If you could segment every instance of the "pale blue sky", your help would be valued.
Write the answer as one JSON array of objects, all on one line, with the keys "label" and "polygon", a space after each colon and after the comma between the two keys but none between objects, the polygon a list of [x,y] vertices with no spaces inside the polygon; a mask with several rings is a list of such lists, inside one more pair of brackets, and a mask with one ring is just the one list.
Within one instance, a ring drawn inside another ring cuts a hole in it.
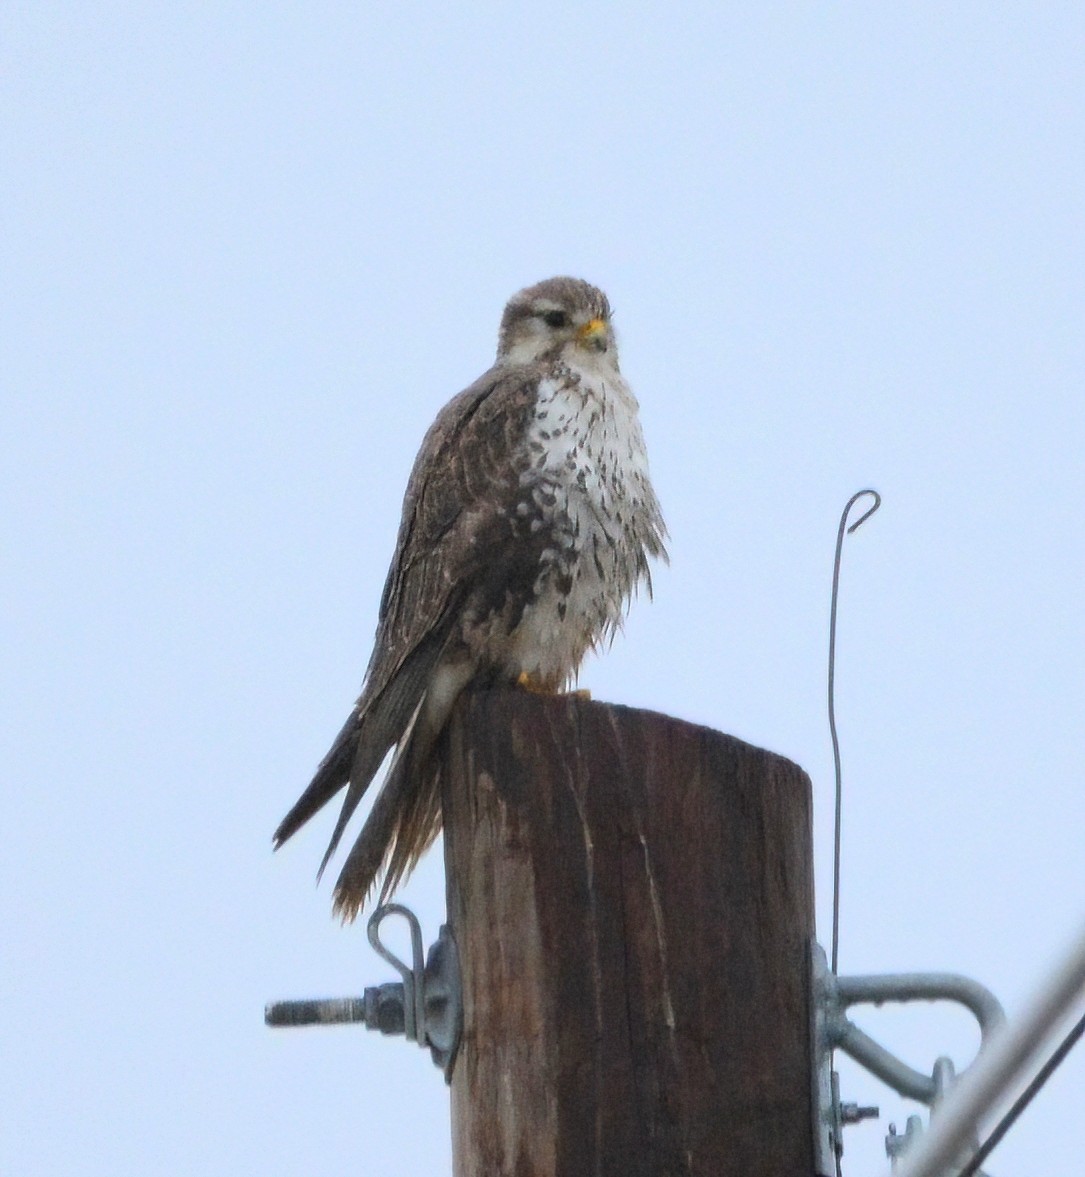
[{"label": "pale blue sky", "polygon": [[[831,550],[840,507],[862,485],[882,490],[884,510],[850,541],[843,575],[838,704],[846,777],[842,971],[946,969],[971,973],[1018,1009],[1085,910],[1083,527],[1085,416],[1085,14],[1079,5],[611,5],[50,4],[9,2],[0,14],[2,218],[3,761],[8,805],[1,883],[0,1170],[9,1175],[448,1173],[447,1096],[426,1054],[357,1029],[273,1034],[260,1021],[267,998],[356,992],[389,976],[358,930],[341,931],[312,879],[333,814],[272,857],[269,836],[346,715],[365,666],[406,473],[437,407],[489,365],[503,301],[521,285],[568,271],[609,292],[672,535],[672,562],[612,650],[581,676],[596,696],[701,721],[793,757],[815,779],[820,935],[829,937],[832,766],[823,691]],[[1085,1056],[1079,1049],[988,1166],[997,1174],[1078,1175]],[[966,1018],[929,1011],[863,1022],[925,1070],[942,1050],[966,1062],[975,1040]],[[849,1068],[844,1097],[883,1105],[882,1122],[849,1130],[846,1177],[882,1173],[885,1125],[912,1109]],[[444,907],[440,857],[434,852],[405,892],[432,939]]]}]

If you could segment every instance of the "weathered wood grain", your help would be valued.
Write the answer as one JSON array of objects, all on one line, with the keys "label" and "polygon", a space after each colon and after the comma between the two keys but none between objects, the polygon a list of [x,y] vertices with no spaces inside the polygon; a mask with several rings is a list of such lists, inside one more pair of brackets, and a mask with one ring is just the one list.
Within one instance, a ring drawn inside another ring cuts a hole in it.
[{"label": "weathered wood grain", "polygon": [[444,808],[449,917],[460,950],[465,992],[465,1034],[452,1082],[455,1177],[810,1177],[813,1161],[808,949],[813,932],[810,783],[794,763],[719,733],[655,714],[566,696],[546,698],[509,690],[471,694],[460,704],[446,744]]}]

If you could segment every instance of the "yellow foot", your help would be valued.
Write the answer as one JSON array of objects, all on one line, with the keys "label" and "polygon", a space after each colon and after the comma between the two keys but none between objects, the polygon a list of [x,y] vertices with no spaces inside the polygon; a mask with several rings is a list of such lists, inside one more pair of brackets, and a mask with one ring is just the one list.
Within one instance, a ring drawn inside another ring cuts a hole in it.
[{"label": "yellow foot", "polygon": [[590,691],[586,689],[578,689],[567,692],[561,692],[544,684],[538,680],[534,679],[526,672],[522,672],[517,679],[517,686],[532,693],[543,695],[552,695],[560,693],[570,694],[577,698],[590,700],[591,696]]}]

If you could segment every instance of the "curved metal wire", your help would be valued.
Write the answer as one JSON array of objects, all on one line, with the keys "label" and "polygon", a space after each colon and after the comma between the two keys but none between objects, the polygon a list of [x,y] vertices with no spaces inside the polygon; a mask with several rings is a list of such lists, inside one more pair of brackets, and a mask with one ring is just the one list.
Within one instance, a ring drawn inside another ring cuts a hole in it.
[{"label": "curved metal wire", "polygon": [[[856,531],[881,506],[881,495],[875,490],[868,488],[855,493],[847,502],[840,518],[835,551],[832,583],[828,669],[828,706],[829,724],[833,750],[835,775],[835,805],[832,944],[831,949],[831,971],[836,976],[838,969],[842,784],[841,761],[835,715],[835,655],[839,582],[844,536]],[[848,526],[848,517],[854,505],[865,496],[873,496],[873,504],[852,524]]]}]

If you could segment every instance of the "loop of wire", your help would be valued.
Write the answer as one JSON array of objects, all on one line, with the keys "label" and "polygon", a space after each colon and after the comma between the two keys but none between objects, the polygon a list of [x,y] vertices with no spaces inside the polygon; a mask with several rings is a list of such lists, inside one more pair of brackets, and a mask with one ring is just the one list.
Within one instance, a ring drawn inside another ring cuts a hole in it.
[{"label": "loop of wire", "polygon": [[[834,759],[835,781],[834,861],[833,884],[833,911],[831,957],[831,971],[835,976],[838,971],[841,838],[842,784],[841,760],[835,714],[835,659],[839,581],[844,537],[853,533],[879,509],[882,496],[875,490],[867,488],[853,494],[843,509],[838,528],[833,569],[831,601],[828,670],[828,716]],[[848,519],[854,505],[865,496],[873,497],[873,503],[856,521],[848,525]]]}]

